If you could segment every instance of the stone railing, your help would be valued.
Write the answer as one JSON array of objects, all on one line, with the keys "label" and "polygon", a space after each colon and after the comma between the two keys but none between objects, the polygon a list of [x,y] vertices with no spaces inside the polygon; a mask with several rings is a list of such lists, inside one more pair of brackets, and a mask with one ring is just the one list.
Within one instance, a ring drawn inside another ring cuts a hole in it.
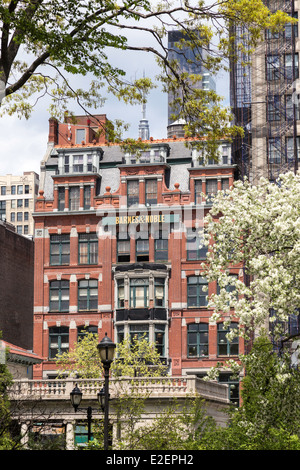
[{"label": "stone railing", "polygon": [[[154,377],[150,378],[146,377],[131,378],[125,377],[110,380],[110,395],[112,399],[125,393],[129,394],[134,391],[144,397],[155,398],[167,398],[176,397],[181,398],[198,395],[206,399],[223,403],[228,403],[228,390],[227,385],[204,381],[194,376],[183,376],[181,377]],[[98,393],[104,385],[103,379],[71,379],[38,380],[15,380],[9,391],[10,400],[32,400],[36,399],[51,400],[70,400],[70,393],[77,384],[83,395],[84,399],[91,400],[96,400]]]}]

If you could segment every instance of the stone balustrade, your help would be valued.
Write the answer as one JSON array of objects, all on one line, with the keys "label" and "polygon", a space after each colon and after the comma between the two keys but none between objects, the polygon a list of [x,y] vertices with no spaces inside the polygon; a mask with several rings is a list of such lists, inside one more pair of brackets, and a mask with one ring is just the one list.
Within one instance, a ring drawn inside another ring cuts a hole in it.
[{"label": "stone balustrade", "polygon": [[[167,398],[176,397],[181,398],[198,395],[211,401],[216,401],[222,403],[228,403],[228,392],[227,385],[210,382],[205,381],[194,376],[184,376],[180,377],[139,377],[133,378],[123,377],[110,380],[110,395],[112,399],[125,394],[129,394],[134,392],[148,398]],[[11,400],[30,400],[34,399],[53,400],[70,400],[70,393],[77,384],[83,394],[84,399],[91,400],[95,400],[104,383],[103,379],[69,379],[37,380],[15,380],[9,391],[9,396]]]}]

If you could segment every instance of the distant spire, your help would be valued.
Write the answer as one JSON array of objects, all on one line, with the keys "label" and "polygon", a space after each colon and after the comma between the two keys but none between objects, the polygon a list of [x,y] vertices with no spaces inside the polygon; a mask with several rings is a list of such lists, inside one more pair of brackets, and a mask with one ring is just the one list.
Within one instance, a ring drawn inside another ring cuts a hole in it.
[{"label": "distant spire", "polygon": [[[139,127],[139,138],[141,138],[143,140],[149,140],[150,136],[149,124],[147,119],[146,118],[146,104],[147,103],[143,102],[142,107],[142,119],[140,120]],[[145,95],[142,97],[145,98]],[[144,75],[145,77],[145,72]]]}]

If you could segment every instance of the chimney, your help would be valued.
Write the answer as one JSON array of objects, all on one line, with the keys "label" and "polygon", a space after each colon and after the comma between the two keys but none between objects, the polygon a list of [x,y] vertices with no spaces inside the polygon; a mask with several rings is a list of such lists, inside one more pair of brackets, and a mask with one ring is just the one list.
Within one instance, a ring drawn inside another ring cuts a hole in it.
[{"label": "chimney", "polygon": [[58,128],[59,124],[56,118],[51,117],[49,120],[49,130],[48,143],[53,143],[54,145],[58,144]]}]

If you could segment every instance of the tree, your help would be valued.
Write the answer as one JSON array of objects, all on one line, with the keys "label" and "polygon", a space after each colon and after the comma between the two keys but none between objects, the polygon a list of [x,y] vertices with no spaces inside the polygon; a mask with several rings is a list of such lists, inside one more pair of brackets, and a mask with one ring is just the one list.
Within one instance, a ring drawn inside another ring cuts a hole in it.
[{"label": "tree", "polygon": [[[248,181],[236,181],[231,189],[225,192],[219,191],[215,198],[212,209],[204,219],[206,243],[212,242],[204,269],[209,281],[217,281],[220,289],[218,295],[212,295],[208,304],[214,309],[213,320],[224,318],[228,324],[235,318],[239,320],[241,334],[248,338],[251,333],[270,324],[275,338],[286,333],[284,329],[291,315],[298,315],[300,304],[300,272],[299,268],[300,242],[300,174],[288,173],[280,176],[276,184],[262,178],[256,187]],[[232,276],[232,267],[237,268],[238,276]]]},{"label": "tree", "polygon": [[12,422],[10,408],[10,403],[8,397],[8,389],[12,382],[12,377],[7,367],[6,362],[8,352],[4,348],[3,352],[3,356],[0,361],[0,450],[10,450],[18,447],[17,443],[13,439],[10,431]]},{"label": "tree", "polygon": [[240,408],[232,410],[230,425],[225,429],[219,428],[211,437],[206,440],[205,448],[212,450],[300,450],[300,419],[299,398],[300,389],[299,384],[299,370],[291,368],[290,358],[288,354],[279,355],[275,353],[269,338],[265,333],[255,341],[250,353],[241,357],[241,367],[245,368],[246,374],[242,381],[241,393],[242,401]]},{"label": "tree", "polygon": [[[192,88],[191,84],[198,82],[201,77],[189,74],[178,67],[178,62],[169,59],[167,47],[164,41],[167,31],[174,28],[184,31],[185,37],[177,45],[183,55],[186,44],[192,48],[195,62],[201,60],[206,69],[213,74],[222,68],[224,59],[233,56],[232,44],[233,38],[229,33],[231,23],[243,25],[249,33],[240,46],[250,50],[257,44],[265,28],[275,29],[292,20],[283,12],[270,13],[261,0],[228,0],[207,5],[204,1],[187,0],[180,2],[160,4],[146,0],[122,0],[115,2],[108,0],[30,0],[2,0],[0,7],[1,42],[0,47],[0,89],[1,111],[29,117],[37,101],[45,95],[51,95],[50,114],[59,117],[63,116],[71,99],[75,100],[88,112],[99,107],[108,91],[127,103],[143,102],[147,93],[155,84],[146,77],[130,82],[122,69],[112,64],[109,54],[111,50],[139,52],[154,54],[162,69],[161,80],[165,91],[172,90],[176,93],[181,90],[179,101],[180,109],[178,117],[185,119],[187,125],[186,132],[199,137],[208,136],[208,146],[211,151],[216,150],[215,140],[234,134],[237,130],[231,123],[231,113],[220,106],[220,98],[214,93]],[[86,77],[87,88],[83,89],[72,84],[72,77]],[[145,42],[131,43],[127,33],[145,34]],[[119,134],[111,133],[110,138],[121,139]],[[202,54],[204,50],[210,50],[207,58]],[[214,48],[214,34],[217,38],[217,44]]]}]

